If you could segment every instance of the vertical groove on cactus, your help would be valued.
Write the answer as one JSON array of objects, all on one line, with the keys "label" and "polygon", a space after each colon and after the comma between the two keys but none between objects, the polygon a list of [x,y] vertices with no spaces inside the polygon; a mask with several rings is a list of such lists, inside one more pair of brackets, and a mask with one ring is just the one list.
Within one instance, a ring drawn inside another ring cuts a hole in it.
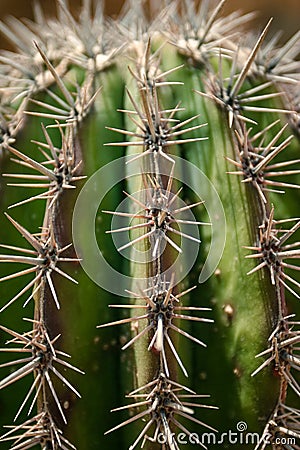
[{"label": "vertical groove on cactus", "polygon": [[[196,444],[206,448],[211,444],[228,447],[230,432],[238,430],[241,448],[250,448],[246,429],[239,429],[241,422],[257,437],[251,448],[299,449],[299,332],[298,307],[294,300],[299,298],[299,197],[299,32],[280,48],[277,35],[270,38],[271,19],[257,38],[243,31],[254,14],[220,16],[226,0],[221,0],[212,10],[206,0],[198,8],[195,1],[169,2],[152,19],[141,2],[128,1],[118,20],[105,19],[102,3],[84,1],[78,21],[72,16],[65,1],[57,1],[57,19],[48,19],[36,3],[35,22],[14,20],[0,27],[15,47],[15,53],[3,51],[0,56],[0,160],[2,177],[10,182],[1,184],[1,207],[10,224],[1,228],[1,281],[0,330],[9,340],[0,349],[0,354],[22,355],[0,364],[5,373],[0,385],[4,408],[3,421],[15,423],[0,437],[0,446],[13,449],[95,449],[109,445],[133,448],[176,450]],[[118,407],[125,390],[130,403]],[[21,301],[29,318],[22,321]],[[197,401],[211,396],[208,404]],[[12,262],[17,271],[8,272]],[[13,209],[12,218],[4,209]]]}]

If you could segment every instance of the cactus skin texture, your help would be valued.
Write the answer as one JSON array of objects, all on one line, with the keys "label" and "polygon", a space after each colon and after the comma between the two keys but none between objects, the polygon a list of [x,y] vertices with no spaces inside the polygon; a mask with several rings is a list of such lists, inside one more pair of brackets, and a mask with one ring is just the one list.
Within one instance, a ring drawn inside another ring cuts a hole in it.
[{"label": "cactus skin texture", "polygon": [[0,438],[1,449],[64,449],[137,448],[171,450],[195,448],[300,449],[300,363],[299,194],[299,32],[281,46],[271,30],[271,20],[259,34],[244,33],[252,14],[222,17],[223,0],[216,5],[204,0],[198,9],[191,0],[180,3],[168,2],[150,20],[141,2],[129,2],[116,21],[104,18],[101,3],[85,1],[78,19],[73,18],[64,0],[57,3],[57,19],[47,19],[37,2],[35,6],[35,22],[10,19],[9,24],[1,23],[1,30],[13,44],[15,52],[1,51],[0,64],[1,265],[1,293],[0,316],[1,342],[1,425],[6,427]]}]

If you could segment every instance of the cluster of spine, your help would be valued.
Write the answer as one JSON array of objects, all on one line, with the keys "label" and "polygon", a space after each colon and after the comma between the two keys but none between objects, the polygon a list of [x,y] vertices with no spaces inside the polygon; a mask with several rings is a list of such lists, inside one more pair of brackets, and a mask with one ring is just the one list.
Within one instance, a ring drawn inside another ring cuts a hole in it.
[{"label": "cluster of spine", "polygon": [[[276,38],[264,45],[270,21],[251,49],[235,44],[230,38],[253,16],[233,14],[225,19],[217,18],[226,0],[221,1],[213,11],[208,11],[208,2],[203,0],[200,12],[191,1],[185,0],[180,15],[175,4],[169,5],[150,26],[140,2],[133,2],[123,18],[112,26],[104,21],[101,7],[97,6],[90,17],[91,2],[86,1],[77,24],[63,1],[58,4],[59,21],[46,20],[38,5],[35,10],[37,26],[12,20],[13,30],[1,23],[0,28],[16,47],[17,53],[4,52],[0,57],[1,75],[0,146],[3,153],[10,153],[15,163],[26,169],[24,174],[3,174],[14,181],[11,186],[45,191],[13,203],[10,207],[31,207],[38,200],[46,200],[45,215],[40,232],[33,234],[6,213],[10,222],[32,248],[2,244],[10,253],[0,255],[0,262],[25,264],[27,268],[1,278],[1,282],[32,274],[33,278],[14,296],[1,306],[0,313],[26,295],[25,305],[34,300],[34,318],[25,320],[33,325],[31,331],[20,333],[1,325],[0,329],[11,337],[1,352],[22,353],[22,358],[1,364],[5,368],[20,365],[0,382],[0,390],[28,375],[33,376],[33,381],[15,416],[16,421],[27,407],[30,418],[23,423],[13,425],[0,439],[12,443],[12,450],[23,450],[41,445],[42,449],[75,448],[63,435],[60,424],[65,425],[67,418],[53,379],[57,378],[77,396],[81,395],[62,373],[65,368],[84,373],[64,359],[70,356],[55,347],[60,336],[48,326],[52,308],[60,309],[60,294],[55,287],[56,274],[76,283],[61,267],[61,263],[73,265],[80,261],[72,252],[60,216],[60,208],[76,182],[84,178],[79,133],[90,113],[101,88],[97,76],[111,65],[115,57],[122,52],[135,61],[135,68],[129,67],[131,88],[126,90],[130,106],[123,109],[129,129],[107,127],[125,136],[125,141],[107,145],[128,148],[127,167],[136,163],[141,167],[138,192],[126,192],[131,208],[126,211],[106,211],[102,213],[128,218],[128,226],[106,231],[112,234],[127,232],[132,236],[129,242],[118,247],[119,251],[136,248],[146,255],[143,264],[143,283],[136,280],[128,293],[133,303],[109,305],[130,311],[130,317],[99,325],[99,328],[130,323],[135,334],[122,348],[141,344],[143,354],[150,354],[151,364],[142,376],[137,354],[137,386],[128,396],[134,403],[115,410],[129,409],[135,412],[131,417],[108,431],[107,434],[142,418],[144,425],[129,449],[145,446],[163,436],[163,449],[179,450],[175,430],[194,435],[179,420],[184,418],[215,433],[215,429],[194,416],[194,408],[216,408],[194,402],[204,396],[178,382],[177,367],[188,377],[177,343],[182,336],[205,348],[205,342],[180,327],[187,321],[210,323],[212,319],[188,314],[211,310],[205,307],[182,305],[181,298],[195,288],[182,289],[179,268],[187,257],[182,250],[182,241],[188,240],[200,245],[199,238],[182,230],[194,225],[207,226],[212,224],[191,220],[192,213],[203,201],[185,205],[180,198],[183,191],[175,177],[175,156],[181,146],[197,144],[208,138],[183,136],[196,132],[206,124],[197,124],[199,113],[181,121],[177,118],[184,109],[181,104],[165,105],[163,90],[170,90],[181,82],[168,81],[168,77],[184,66],[161,70],[162,47],[152,53],[153,42],[162,42],[163,32],[187,64],[206,71],[205,92],[195,91],[195,97],[214,102],[226,115],[229,133],[235,145],[233,155],[226,160],[235,168],[229,174],[240,176],[253,203],[253,242],[244,242],[253,253],[245,257],[259,262],[247,275],[260,271],[270,278],[274,300],[272,323],[273,327],[266,350],[256,356],[267,358],[252,375],[271,365],[281,381],[279,398],[256,448],[262,450],[271,442],[272,448],[296,448],[277,443],[278,436],[299,438],[300,410],[288,403],[287,394],[290,389],[300,398],[300,387],[294,372],[300,369],[299,345],[300,323],[290,314],[285,295],[287,291],[299,299],[299,283],[288,271],[299,271],[299,266],[290,262],[300,257],[299,242],[287,242],[300,228],[299,218],[276,220],[276,207],[270,202],[270,196],[283,193],[285,188],[299,189],[299,185],[278,180],[278,176],[297,176],[299,159],[275,161],[292,141],[291,135],[284,138],[286,124],[270,138],[270,132],[280,121],[274,120],[255,131],[258,124],[257,114],[284,115],[299,138],[299,64],[297,60],[299,32],[278,51]],[[29,117],[42,119],[42,141],[34,141],[43,160],[39,162],[13,146]],[[72,77],[66,82],[64,77],[70,67],[76,67],[84,80],[80,85]],[[61,143],[58,148],[51,136],[51,127],[58,133]],[[279,98],[284,106],[273,105]],[[50,100],[39,98],[41,92]]]}]

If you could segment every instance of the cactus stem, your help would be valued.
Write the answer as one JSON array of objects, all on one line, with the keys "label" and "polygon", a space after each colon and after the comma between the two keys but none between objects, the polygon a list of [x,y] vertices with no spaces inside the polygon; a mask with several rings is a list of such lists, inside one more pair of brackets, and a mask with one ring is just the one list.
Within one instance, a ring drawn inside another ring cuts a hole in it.
[{"label": "cactus stem", "polygon": [[[26,293],[26,303],[34,299],[34,320],[30,320],[32,331],[21,334],[1,326],[0,330],[10,334],[6,352],[20,354],[19,359],[0,364],[7,371],[20,364],[0,382],[0,389],[30,374],[29,388],[15,416],[15,420],[28,409],[35,416],[3,435],[0,441],[12,441],[12,450],[41,446],[44,450],[75,449],[58,428],[69,422],[67,433],[79,439],[79,448],[103,446],[92,412],[110,395],[101,395],[115,373],[114,396],[118,396],[125,377],[120,369],[127,358],[129,373],[135,372],[135,389],[128,396],[132,403],[112,410],[132,413],[131,417],[108,430],[106,434],[138,421],[144,421],[130,448],[158,449],[160,435],[164,438],[163,449],[180,450],[173,430],[192,438],[194,434],[178,421],[178,417],[215,432],[215,428],[194,417],[194,408],[217,409],[195,401],[202,396],[178,383],[177,371],[197,383],[204,379],[223,404],[220,426],[231,430],[232,418],[242,417],[251,428],[268,421],[257,448],[265,449],[263,438],[270,436],[271,448],[289,449],[284,443],[276,444],[277,435],[299,437],[299,411],[284,404],[286,400],[300,395],[299,375],[300,322],[287,315],[289,292],[299,299],[299,267],[293,262],[300,258],[299,242],[294,242],[300,226],[299,218],[274,220],[273,193],[284,193],[286,187],[299,189],[296,178],[300,171],[292,167],[300,159],[284,160],[286,147],[291,156],[297,147],[285,126],[276,131],[274,118],[282,113],[299,135],[298,75],[299,33],[277,49],[278,35],[266,42],[271,19],[250,47],[242,42],[244,27],[254,15],[218,17],[226,1],[222,0],[210,11],[209,0],[203,0],[200,10],[196,1],[165,1],[169,6],[160,13],[150,23],[142,0],[130,0],[117,22],[104,19],[102,2],[83,0],[83,8],[76,22],[64,0],[58,0],[58,19],[46,19],[40,7],[35,5],[36,24],[10,19],[10,27],[0,23],[0,29],[15,46],[15,51],[0,54],[0,87],[1,103],[0,124],[1,164],[10,168],[9,153],[21,173],[4,175],[14,180],[8,185],[21,188],[29,198],[20,199],[15,189],[3,187],[4,208],[10,194],[13,198],[10,208],[40,199],[47,200],[41,232],[31,235],[29,222],[42,213],[37,201],[33,212],[23,209],[22,225],[6,216],[33,249],[23,249],[22,244],[3,245],[11,255],[0,255],[1,262],[27,265],[7,276],[6,267],[0,281],[11,281],[18,293],[1,308],[0,313]],[[94,395],[77,405],[78,390],[63,375],[68,369],[84,373],[64,360],[70,356],[55,348],[61,331],[67,349],[73,346],[95,377],[85,385]],[[88,174],[101,167],[102,180],[88,192],[90,200],[80,210],[75,206],[73,221],[76,250],[88,264],[80,268],[79,259],[62,252],[69,248],[75,182],[82,180],[81,169],[84,164]],[[117,341],[109,326],[130,324],[132,335],[119,336],[121,350],[134,346],[133,354],[115,359],[111,350]],[[87,322],[102,314],[105,300],[122,315],[98,326],[103,337],[96,336]],[[209,339],[200,340],[195,328],[214,321],[201,313],[214,304],[217,319]],[[85,270],[90,264],[110,285],[106,294],[88,281],[94,271]],[[285,218],[297,205],[290,193],[286,202],[277,196],[276,213],[283,209]],[[180,299],[194,289],[196,273],[203,264],[199,281],[208,280],[191,295],[191,306],[182,306]],[[115,277],[112,281],[97,261],[98,244],[101,257],[109,255]],[[89,221],[98,196],[104,213],[111,214]],[[132,300],[119,304],[113,293],[124,293],[124,287]],[[198,120],[201,113],[210,126],[205,134]],[[115,207],[124,190],[128,207]],[[61,269],[62,263],[75,263],[70,275]],[[201,352],[207,341],[212,349],[205,359]],[[24,142],[24,153],[13,148],[18,139]],[[218,389],[220,373],[229,390]],[[35,157],[29,141],[38,146],[39,158]],[[208,209],[203,213],[198,207],[204,198]],[[112,249],[112,239],[117,250],[128,250],[121,255]],[[256,369],[254,356],[264,358]],[[103,150],[103,144],[115,148],[112,152]],[[115,186],[106,191],[108,178]],[[4,402],[14,405],[8,393]],[[23,289],[23,279],[32,278]],[[12,315],[16,329],[19,317]],[[43,192],[31,196],[34,188]],[[111,217],[111,229],[104,232]],[[88,418],[84,426],[77,419]],[[115,144],[109,137],[116,132]],[[188,109],[181,107],[181,97]],[[82,320],[84,310],[89,320]],[[67,385],[66,395],[60,385]]]}]

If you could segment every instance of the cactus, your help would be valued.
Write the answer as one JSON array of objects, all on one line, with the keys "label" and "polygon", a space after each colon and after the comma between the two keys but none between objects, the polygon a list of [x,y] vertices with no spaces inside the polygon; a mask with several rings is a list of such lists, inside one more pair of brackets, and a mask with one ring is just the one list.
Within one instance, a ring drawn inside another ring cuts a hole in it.
[{"label": "cactus", "polygon": [[258,35],[244,33],[252,14],[222,16],[223,0],[215,7],[204,0],[200,8],[188,0],[180,4],[169,2],[149,19],[142,2],[128,2],[117,20],[105,19],[101,3],[85,1],[77,21],[64,1],[57,1],[57,20],[46,18],[39,4],[35,4],[35,21],[1,23],[1,30],[12,43],[16,51],[1,51],[1,91],[0,130],[1,160],[1,307],[1,424],[6,427],[0,438],[2,449],[95,449],[112,447],[149,449],[212,448],[298,449],[300,444],[299,378],[299,267],[298,216],[299,162],[299,32],[280,47],[277,36],[270,35],[271,20]]}]

